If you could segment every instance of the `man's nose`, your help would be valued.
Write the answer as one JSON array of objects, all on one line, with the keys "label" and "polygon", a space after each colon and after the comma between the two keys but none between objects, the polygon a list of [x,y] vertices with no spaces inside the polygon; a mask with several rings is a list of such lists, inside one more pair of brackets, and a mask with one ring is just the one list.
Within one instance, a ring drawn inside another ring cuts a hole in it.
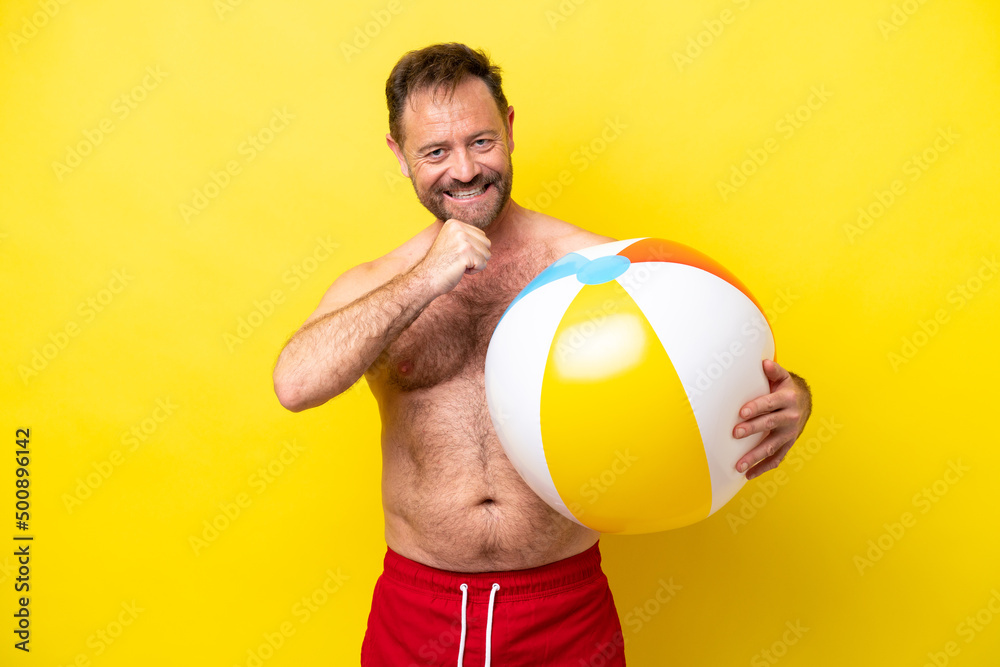
[{"label": "man's nose", "polygon": [[460,150],[453,153],[453,158],[450,165],[452,178],[463,183],[469,183],[481,172],[481,168],[474,156],[471,152],[464,150]]}]

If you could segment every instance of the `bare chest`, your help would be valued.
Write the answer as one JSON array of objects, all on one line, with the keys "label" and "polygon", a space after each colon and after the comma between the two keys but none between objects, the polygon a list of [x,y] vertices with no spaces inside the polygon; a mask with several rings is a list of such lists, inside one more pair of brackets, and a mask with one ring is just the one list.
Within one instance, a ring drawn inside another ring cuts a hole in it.
[{"label": "bare chest", "polygon": [[483,372],[486,353],[492,333],[504,311],[521,289],[556,258],[554,252],[545,247],[532,252],[497,260],[495,254],[484,271],[464,278],[454,290],[435,299],[401,335],[386,348],[373,365],[372,378],[384,390],[404,392],[432,387],[460,375]]}]

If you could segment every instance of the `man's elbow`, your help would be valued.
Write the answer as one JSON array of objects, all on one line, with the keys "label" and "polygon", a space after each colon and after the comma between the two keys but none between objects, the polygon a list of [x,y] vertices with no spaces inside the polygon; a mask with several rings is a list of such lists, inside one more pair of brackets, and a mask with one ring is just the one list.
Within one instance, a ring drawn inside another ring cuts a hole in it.
[{"label": "man's elbow", "polygon": [[300,384],[281,377],[276,372],[273,378],[274,391],[280,404],[286,409],[292,412],[300,412],[314,406],[309,400]]},{"label": "man's elbow", "polygon": [[285,388],[275,382],[274,390],[280,404],[286,409],[292,412],[299,412],[305,409],[305,406],[296,392]]},{"label": "man's elbow", "polygon": [[320,406],[341,393],[342,389],[335,390],[318,393],[316,387],[311,390],[301,383],[275,374],[273,380],[274,390],[279,402],[283,407],[292,412],[301,412],[308,409]]}]

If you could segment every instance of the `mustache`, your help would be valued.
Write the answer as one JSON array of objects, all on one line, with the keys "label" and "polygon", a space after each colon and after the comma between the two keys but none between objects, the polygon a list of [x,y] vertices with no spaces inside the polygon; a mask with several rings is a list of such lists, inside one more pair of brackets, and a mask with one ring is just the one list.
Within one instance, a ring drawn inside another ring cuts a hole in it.
[{"label": "mustache", "polygon": [[501,178],[500,174],[494,172],[489,175],[479,174],[472,181],[466,182],[454,181],[442,187],[438,188],[438,193],[443,193],[447,191],[471,189],[477,189],[483,186],[497,183]]}]

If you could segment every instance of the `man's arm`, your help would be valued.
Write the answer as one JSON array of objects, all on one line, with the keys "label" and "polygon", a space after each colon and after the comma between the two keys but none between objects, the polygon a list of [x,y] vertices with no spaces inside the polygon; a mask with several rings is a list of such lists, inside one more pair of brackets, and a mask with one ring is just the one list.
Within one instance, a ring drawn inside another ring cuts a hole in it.
[{"label": "man's arm", "polygon": [[338,278],[327,292],[316,311],[288,341],[279,356],[273,372],[274,390],[281,404],[290,411],[297,412],[321,405],[351,387],[385,348],[405,330],[437,295],[430,290],[430,284],[420,271],[411,270],[395,276],[384,284],[351,301],[348,297],[366,283],[364,273],[372,270],[369,265],[363,265],[346,272]]},{"label": "man's arm", "polygon": [[365,291],[375,279],[369,273],[374,270],[371,263],[351,269],[338,278],[324,296],[318,308],[285,345],[277,360],[273,373],[274,390],[281,404],[289,410],[296,412],[321,405],[351,387],[371,365],[383,350],[397,338],[435,298],[453,289],[465,275],[483,271],[490,256],[490,242],[481,230],[456,220],[438,224],[437,236],[424,258],[407,271],[395,276],[377,288]]}]

